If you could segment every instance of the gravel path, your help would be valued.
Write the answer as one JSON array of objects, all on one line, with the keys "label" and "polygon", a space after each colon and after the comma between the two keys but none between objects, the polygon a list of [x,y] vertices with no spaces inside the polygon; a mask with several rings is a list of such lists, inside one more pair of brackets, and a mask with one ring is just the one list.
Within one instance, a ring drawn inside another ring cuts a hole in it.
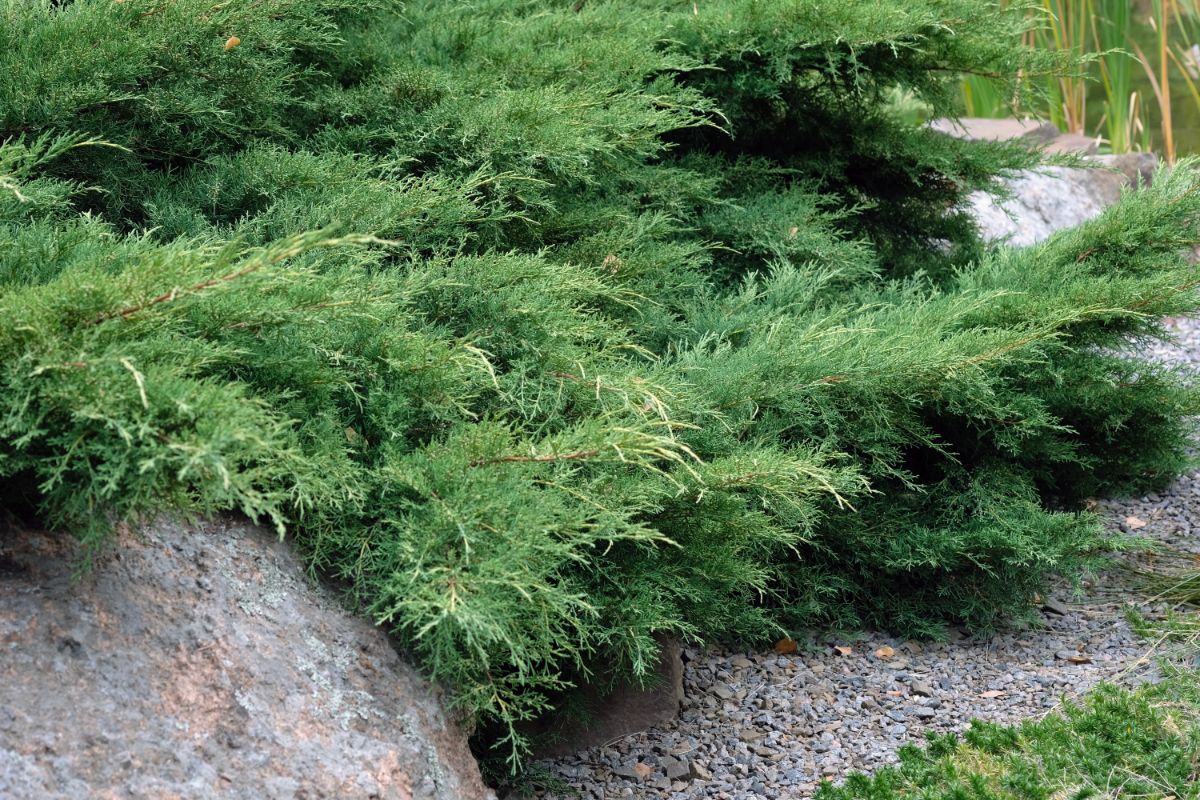
[{"label": "gravel path", "polygon": [[[1146,643],[1134,635],[1124,617],[1134,593],[1121,590],[1122,572],[1116,571],[1085,585],[1083,596],[1073,596],[1065,587],[1051,594],[1042,610],[1044,627],[1006,632],[980,642],[955,630],[947,643],[905,641],[870,633],[848,640],[818,639],[794,654],[685,648],[685,700],[677,721],[542,766],[567,786],[541,795],[547,798],[644,798],[752,800],[811,796],[822,779],[838,780],[851,770],[869,770],[895,761],[897,749],[906,742],[922,741],[927,732],[962,731],[973,718],[1005,723],[1041,715],[1104,680],[1130,682],[1155,678]],[[1111,525],[1146,535],[1173,549],[1200,554],[1200,541],[1192,535],[1193,525],[1200,529],[1200,472],[1183,477],[1164,494],[1100,504]],[[1154,348],[1159,358],[1200,363],[1200,320],[1168,320],[1179,344]],[[1152,617],[1162,610],[1143,606],[1139,610]]]}]

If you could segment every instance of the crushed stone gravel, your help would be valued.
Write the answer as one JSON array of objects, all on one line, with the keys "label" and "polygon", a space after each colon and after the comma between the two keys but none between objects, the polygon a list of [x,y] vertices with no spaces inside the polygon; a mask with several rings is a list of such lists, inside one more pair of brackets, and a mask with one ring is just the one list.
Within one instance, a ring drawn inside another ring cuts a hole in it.
[{"label": "crushed stone gravel", "polygon": [[[869,771],[894,761],[900,745],[923,741],[927,732],[963,731],[973,719],[1007,723],[1046,714],[1102,681],[1129,683],[1156,679],[1157,671],[1146,642],[1135,635],[1126,619],[1131,605],[1151,620],[1166,609],[1143,602],[1123,584],[1128,573],[1118,568],[1087,581],[1078,593],[1063,584],[1042,601],[1040,626],[1005,631],[981,641],[955,629],[946,643],[904,641],[879,633],[860,634],[851,640],[815,637],[790,655],[714,648],[684,650],[685,699],[678,720],[566,758],[538,764],[560,784],[539,794],[544,798],[646,798],[740,800],[811,796],[822,780],[840,781],[851,770]],[[1200,542],[1192,530],[1200,527],[1200,472],[1184,476],[1162,494],[1100,502],[1098,508],[1112,526],[1144,536],[1171,550],[1199,554]],[[1200,321],[1175,319],[1163,323],[1176,341],[1150,347],[1148,352],[1165,361],[1200,366]]]}]

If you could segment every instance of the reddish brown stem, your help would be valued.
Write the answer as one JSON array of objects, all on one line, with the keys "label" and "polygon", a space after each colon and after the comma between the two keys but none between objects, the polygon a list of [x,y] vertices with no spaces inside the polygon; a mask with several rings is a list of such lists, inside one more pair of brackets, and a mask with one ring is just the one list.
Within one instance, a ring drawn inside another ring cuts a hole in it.
[{"label": "reddish brown stem", "polygon": [[262,264],[252,264],[242,269],[217,278],[213,278],[197,283],[185,290],[173,289],[146,302],[125,307],[116,311],[101,313],[90,324],[99,324],[110,319],[125,318],[156,305],[176,299],[180,294],[196,292],[219,285],[220,283],[233,281],[259,268]]}]

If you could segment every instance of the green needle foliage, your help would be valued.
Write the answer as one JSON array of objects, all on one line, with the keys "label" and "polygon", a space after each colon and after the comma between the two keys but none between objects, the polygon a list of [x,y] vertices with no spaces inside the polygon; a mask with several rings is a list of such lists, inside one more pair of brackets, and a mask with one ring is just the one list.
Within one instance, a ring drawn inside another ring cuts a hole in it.
[{"label": "green needle foliage", "polygon": [[1080,506],[1085,497],[1157,486],[1185,467],[1189,419],[1200,407],[1191,376],[1138,359],[1137,345],[1159,336],[1158,316],[1195,312],[1198,270],[1180,255],[1200,240],[1200,177],[1185,163],[1094,222],[1026,251],[986,251],[962,205],[965,194],[1037,159],[1015,145],[956,141],[905,120],[893,99],[903,95],[942,115],[954,106],[959,73],[1040,75],[1070,64],[1014,46],[1026,16],[980,0],[911,0],[850,4],[811,0],[414,1],[284,0],[214,4],[209,0],[0,0],[0,470],[10,503],[32,502],[48,520],[101,547],[114,521],[159,513],[240,511],[286,532],[317,572],[339,578],[479,723],[480,746],[515,768],[527,747],[518,723],[549,709],[597,663],[620,663],[640,677],[656,659],[656,636],[770,638],[803,626],[879,624],[934,636],[951,620],[986,628],[1022,611],[1050,573],[1075,573],[1116,544]]},{"label": "green needle foliage", "polygon": [[975,721],[963,736],[931,734],[926,748],[907,746],[900,751],[900,766],[882,769],[872,776],[853,774],[839,788],[826,783],[817,794],[817,800],[1046,800],[1057,798],[1142,798],[1194,800],[1200,796],[1197,766],[1200,755],[1200,689],[1194,669],[1180,669],[1159,685],[1130,690],[1102,684],[1078,705],[1069,704],[1059,713],[1013,727]]}]

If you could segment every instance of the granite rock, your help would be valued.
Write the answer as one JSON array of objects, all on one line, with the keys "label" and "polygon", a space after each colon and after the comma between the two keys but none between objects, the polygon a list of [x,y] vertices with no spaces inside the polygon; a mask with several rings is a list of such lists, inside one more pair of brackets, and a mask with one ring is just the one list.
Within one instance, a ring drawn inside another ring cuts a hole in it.
[{"label": "granite rock", "polygon": [[71,536],[21,529],[0,530],[0,796],[11,800],[66,798],[344,798],[482,800],[490,796],[467,747],[464,730],[448,715],[437,692],[400,658],[383,632],[344,610],[328,590],[310,583],[291,547],[266,530],[229,520],[190,525],[160,522],[134,533],[127,530],[88,570],[74,576],[80,549]]}]

